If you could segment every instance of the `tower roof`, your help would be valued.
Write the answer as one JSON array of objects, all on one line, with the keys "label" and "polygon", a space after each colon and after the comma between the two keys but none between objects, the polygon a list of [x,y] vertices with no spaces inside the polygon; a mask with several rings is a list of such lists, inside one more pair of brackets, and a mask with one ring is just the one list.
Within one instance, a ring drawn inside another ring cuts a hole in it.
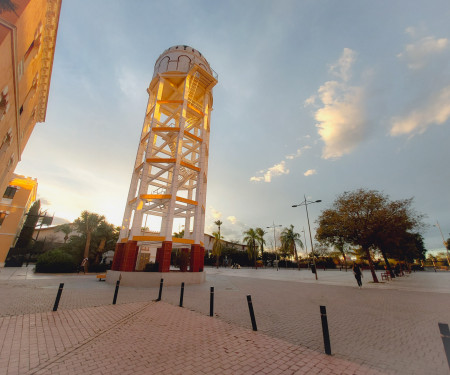
[{"label": "tower roof", "polygon": [[175,45],[165,50],[158,58],[155,63],[154,76],[155,76],[159,73],[163,73],[171,71],[176,71],[187,72],[193,64],[197,64],[211,74],[214,74],[213,71],[205,57],[198,50],[186,45]]}]

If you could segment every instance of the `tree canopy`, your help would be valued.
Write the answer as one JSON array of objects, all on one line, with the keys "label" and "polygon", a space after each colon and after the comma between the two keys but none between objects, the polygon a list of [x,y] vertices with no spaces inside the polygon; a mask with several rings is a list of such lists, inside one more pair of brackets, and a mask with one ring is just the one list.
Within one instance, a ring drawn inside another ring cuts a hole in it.
[{"label": "tree canopy", "polygon": [[258,248],[257,241],[258,243],[258,235],[254,228],[249,228],[248,230],[243,233],[244,237],[243,240],[247,245],[247,251],[249,259],[253,259],[254,261],[255,266],[256,268],[256,263]]},{"label": "tree canopy", "polygon": [[346,243],[355,246],[360,246],[368,259],[374,282],[379,282],[375,273],[370,250],[380,250],[388,266],[387,256],[401,256],[406,259],[405,253],[417,255],[408,248],[401,246],[407,238],[420,230],[424,226],[422,222],[424,216],[415,212],[412,207],[413,198],[391,201],[387,195],[375,190],[359,189],[351,192],[345,192],[337,197],[330,208],[323,211],[317,221],[319,225],[316,234],[317,240],[339,247]]},{"label": "tree canopy", "polygon": [[285,227],[280,235],[281,245],[282,250],[292,256],[294,256],[297,263],[298,263],[298,254],[296,245],[303,249],[303,245],[300,234],[294,231],[294,227],[291,223],[290,227]]}]

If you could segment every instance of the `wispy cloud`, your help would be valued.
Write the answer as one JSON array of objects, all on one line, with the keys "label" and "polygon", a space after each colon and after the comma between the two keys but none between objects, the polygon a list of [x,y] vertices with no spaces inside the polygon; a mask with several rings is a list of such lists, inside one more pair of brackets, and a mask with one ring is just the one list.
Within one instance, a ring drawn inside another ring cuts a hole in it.
[{"label": "wispy cloud", "polygon": [[[285,159],[292,160],[299,157],[303,154],[303,151],[311,148],[311,146],[307,145],[302,147],[298,149],[297,149],[295,153],[287,155]],[[308,135],[307,137],[309,137]]]},{"label": "wispy cloud", "polygon": [[222,217],[222,213],[214,208],[212,207],[210,207],[210,211],[211,215],[215,221],[216,220],[217,220],[221,218]]},{"label": "wispy cloud", "polygon": [[310,169],[308,170],[304,173],[304,176],[310,176],[318,173],[317,172],[315,169]]},{"label": "wispy cloud", "polygon": [[[398,54],[397,57],[406,61],[408,67],[413,70],[422,68],[429,62],[432,57],[441,53],[450,47],[449,39],[445,38],[437,38],[433,36],[425,36],[405,46],[404,51]],[[406,32],[414,37],[416,34],[414,28],[407,28]]]},{"label": "wispy cloud", "polygon": [[318,90],[317,94],[309,98],[305,101],[305,105],[316,105],[317,100],[321,102],[321,107],[315,111],[314,117],[317,122],[318,133],[325,144],[322,154],[323,159],[337,158],[349,153],[361,142],[364,136],[366,123],[365,112],[365,92],[362,87],[352,86],[348,83],[351,77],[351,68],[356,59],[356,53],[349,48],[345,48],[341,56],[337,62],[330,67],[330,73],[340,78],[340,81],[333,80],[325,82]]},{"label": "wispy cloud", "polygon": [[234,225],[235,223],[236,225],[237,220],[238,219],[234,216],[228,216],[227,219],[230,223]]},{"label": "wispy cloud", "polygon": [[390,131],[391,136],[422,134],[428,127],[434,124],[440,125],[447,121],[450,117],[450,86],[447,86],[436,94],[432,95],[422,106],[401,117],[394,117],[392,120],[392,127]]},{"label": "wispy cloud", "polygon": [[258,172],[263,175],[261,176],[254,176],[250,178],[250,181],[260,182],[262,181],[267,182],[271,182],[273,177],[276,176],[284,175],[285,174],[289,174],[290,170],[286,168],[286,164],[284,160],[279,163],[271,167],[266,170],[262,170]]}]

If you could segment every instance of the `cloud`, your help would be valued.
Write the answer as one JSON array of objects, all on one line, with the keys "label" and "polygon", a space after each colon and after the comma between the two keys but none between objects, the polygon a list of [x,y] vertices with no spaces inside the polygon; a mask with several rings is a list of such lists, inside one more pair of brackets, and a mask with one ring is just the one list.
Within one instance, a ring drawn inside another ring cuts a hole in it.
[{"label": "cloud", "polygon": [[234,216],[228,216],[227,219],[230,223],[234,225],[235,223],[236,225],[237,220],[238,219]]},{"label": "cloud", "polygon": [[411,134],[411,135],[424,133],[428,127],[434,124],[440,125],[447,121],[450,117],[450,86],[447,86],[434,95],[429,98],[423,106],[414,110],[402,117],[395,117],[391,120],[392,126],[390,132],[390,136],[395,136]]},{"label": "cloud", "polygon": [[341,56],[337,62],[331,66],[330,72],[341,78],[341,81],[334,80],[325,82],[318,90],[317,94],[309,98],[305,101],[305,105],[310,105],[318,100],[322,102],[322,107],[317,109],[314,114],[314,117],[317,122],[318,133],[325,144],[322,154],[322,158],[326,159],[333,158],[337,158],[349,153],[363,140],[365,133],[366,120],[365,109],[365,90],[361,87],[349,85],[347,81],[351,78],[351,68],[356,58],[356,53],[346,47]]},{"label": "cloud", "polygon": [[348,81],[351,76],[351,68],[356,59],[356,52],[348,48],[344,48],[342,55],[336,63],[331,65],[329,71],[334,75],[338,77],[344,81]]},{"label": "cloud", "polygon": [[302,154],[302,149],[297,149],[296,153],[292,154],[286,156],[286,159],[291,160],[295,158],[297,158],[301,156]]},{"label": "cloud", "polygon": [[[445,50],[449,47],[449,40],[446,38],[437,38],[433,36],[428,36],[420,39],[413,43],[405,45],[404,51],[398,54],[397,57],[405,60],[409,68],[414,70],[423,68],[429,61],[433,55],[439,54]],[[412,28],[407,28],[407,33],[413,36],[416,35]]]},{"label": "cloud", "polygon": [[212,207],[210,207],[211,214],[214,220],[217,220],[221,218],[222,217],[222,213],[218,211]]},{"label": "cloud", "polygon": [[279,176],[285,174],[289,174],[290,170],[286,168],[286,164],[285,161],[281,161],[281,162],[271,167],[266,170],[262,170],[258,172],[263,174],[263,176],[254,176],[250,178],[250,181],[260,182],[261,181],[267,182],[271,182],[273,176]]},{"label": "cloud", "polygon": [[315,169],[310,169],[308,170],[304,173],[304,176],[310,176],[318,173],[317,172]]}]

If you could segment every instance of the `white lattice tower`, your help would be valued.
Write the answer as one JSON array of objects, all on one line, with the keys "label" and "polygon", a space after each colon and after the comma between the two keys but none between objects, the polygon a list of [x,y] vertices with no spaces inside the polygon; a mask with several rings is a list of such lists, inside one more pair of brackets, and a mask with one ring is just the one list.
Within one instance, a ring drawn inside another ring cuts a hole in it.
[{"label": "white lattice tower", "polygon": [[[156,247],[168,242],[173,246],[184,247],[191,245],[203,246],[209,144],[210,118],[213,102],[212,89],[217,82],[216,76],[206,60],[197,50],[187,46],[174,46],[165,51],[156,61],[154,75],[148,89],[149,98],[133,172],[120,235],[119,244],[131,241]],[[174,220],[182,221],[184,226],[184,238],[173,238]]]}]

